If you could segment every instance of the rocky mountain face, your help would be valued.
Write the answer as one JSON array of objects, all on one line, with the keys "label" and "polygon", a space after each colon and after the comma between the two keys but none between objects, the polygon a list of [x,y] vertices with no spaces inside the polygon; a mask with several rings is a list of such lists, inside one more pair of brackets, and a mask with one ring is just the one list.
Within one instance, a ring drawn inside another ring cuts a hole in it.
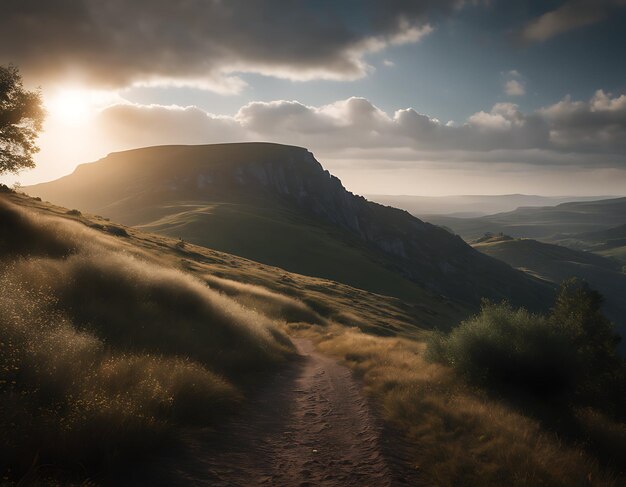
[{"label": "rocky mountain face", "polygon": [[174,207],[192,202],[246,202],[251,208],[257,205],[267,207],[269,201],[274,208],[296,213],[300,217],[323,223],[354,237],[378,254],[388,268],[432,291],[475,305],[484,297],[492,299],[506,299],[535,309],[543,307],[549,302],[552,291],[550,287],[475,250],[458,237],[441,228],[422,221],[405,211],[376,204],[346,190],[339,179],[332,175],[305,148],[263,143],[154,147],[112,154],[97,163],[80,165],[73,174],[59,180],[27,188],[29,193],[60,204],[106,215],[126,224],[146,224],[148,220],[160,218]]}]

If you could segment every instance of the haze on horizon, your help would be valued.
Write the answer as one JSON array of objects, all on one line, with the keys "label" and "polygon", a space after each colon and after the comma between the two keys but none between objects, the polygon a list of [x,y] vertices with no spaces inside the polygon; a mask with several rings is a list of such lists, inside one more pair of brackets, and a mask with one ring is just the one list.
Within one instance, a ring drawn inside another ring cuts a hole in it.
[{"label": "haze on horizon", "polygon": [[306,147],[352,191],[364,194],[452,195],[457,194],[626,195],[626,64],[621,61],[621,48],[626,42],[626,0],[515,0],[394,1],[382,3],[371,0],[281,2],[277,0],[223,2],[192,0],[182,5],[162,0],[55,1],[8,1],[0,21],[0,64],[15,63],[30,87],[41,86],[49,114],[41,140],[36,169],[2,179],[31,185],[69,174],[78,164],[98,159],[110,152],[159,144],[198,144],[244,141],[270,141]]}]

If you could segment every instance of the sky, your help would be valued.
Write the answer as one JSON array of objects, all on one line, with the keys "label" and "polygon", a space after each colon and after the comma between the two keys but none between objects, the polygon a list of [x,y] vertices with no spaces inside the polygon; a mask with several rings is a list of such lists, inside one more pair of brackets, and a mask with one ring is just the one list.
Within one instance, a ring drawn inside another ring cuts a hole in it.
[{"label": "sky", "polygon": [[1,178],[26,185],[54,179],[72,172],[77,164],[96,160],[111,152],[150,145],[215,143],[259,140],[305,146],[352,191],[363,194],[457,195],[462,194],[626,195],[626,0],[332,0],[133,0],[4,0],[0,9],[0,64],[17,64],[28,87],[41,87],[48,113],[35,169]]}]

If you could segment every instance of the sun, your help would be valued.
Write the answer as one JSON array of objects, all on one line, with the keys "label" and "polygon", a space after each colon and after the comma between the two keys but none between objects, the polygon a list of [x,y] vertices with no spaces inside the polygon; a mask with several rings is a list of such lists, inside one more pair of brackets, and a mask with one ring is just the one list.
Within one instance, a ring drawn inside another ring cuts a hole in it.
[{"label": "sun", "polygon": [[55,94],[46,104],[49,113],[51,117],[55,118],[68,123],[79,123],[85,120],[89,115],[92,103],[88,91],[80,89],[62,89]]},{"label": "sun", "polygon": [[82,123],[86,121],[100,110],[108,105],[119,102],[119,96],[117,93],[79,88],[62,88],[52,94],[52,95],[46,102],[46,106],[49,116],[63,123],[74,125]]}]

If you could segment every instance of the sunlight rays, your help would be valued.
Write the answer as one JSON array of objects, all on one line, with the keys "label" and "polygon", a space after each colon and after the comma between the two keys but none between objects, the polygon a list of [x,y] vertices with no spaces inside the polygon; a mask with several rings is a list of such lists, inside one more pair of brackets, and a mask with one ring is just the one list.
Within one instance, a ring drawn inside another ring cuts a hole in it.
[{"label": "sunlight rays", "polygon": [[54,92],[46,102],[45,104],[51,119],[69,125],[77,125],[85,122],[96,114],[101,109],[116,102],[123,101],[117,92],[97,90],[93,90],[77,87],[63,87]]}]

